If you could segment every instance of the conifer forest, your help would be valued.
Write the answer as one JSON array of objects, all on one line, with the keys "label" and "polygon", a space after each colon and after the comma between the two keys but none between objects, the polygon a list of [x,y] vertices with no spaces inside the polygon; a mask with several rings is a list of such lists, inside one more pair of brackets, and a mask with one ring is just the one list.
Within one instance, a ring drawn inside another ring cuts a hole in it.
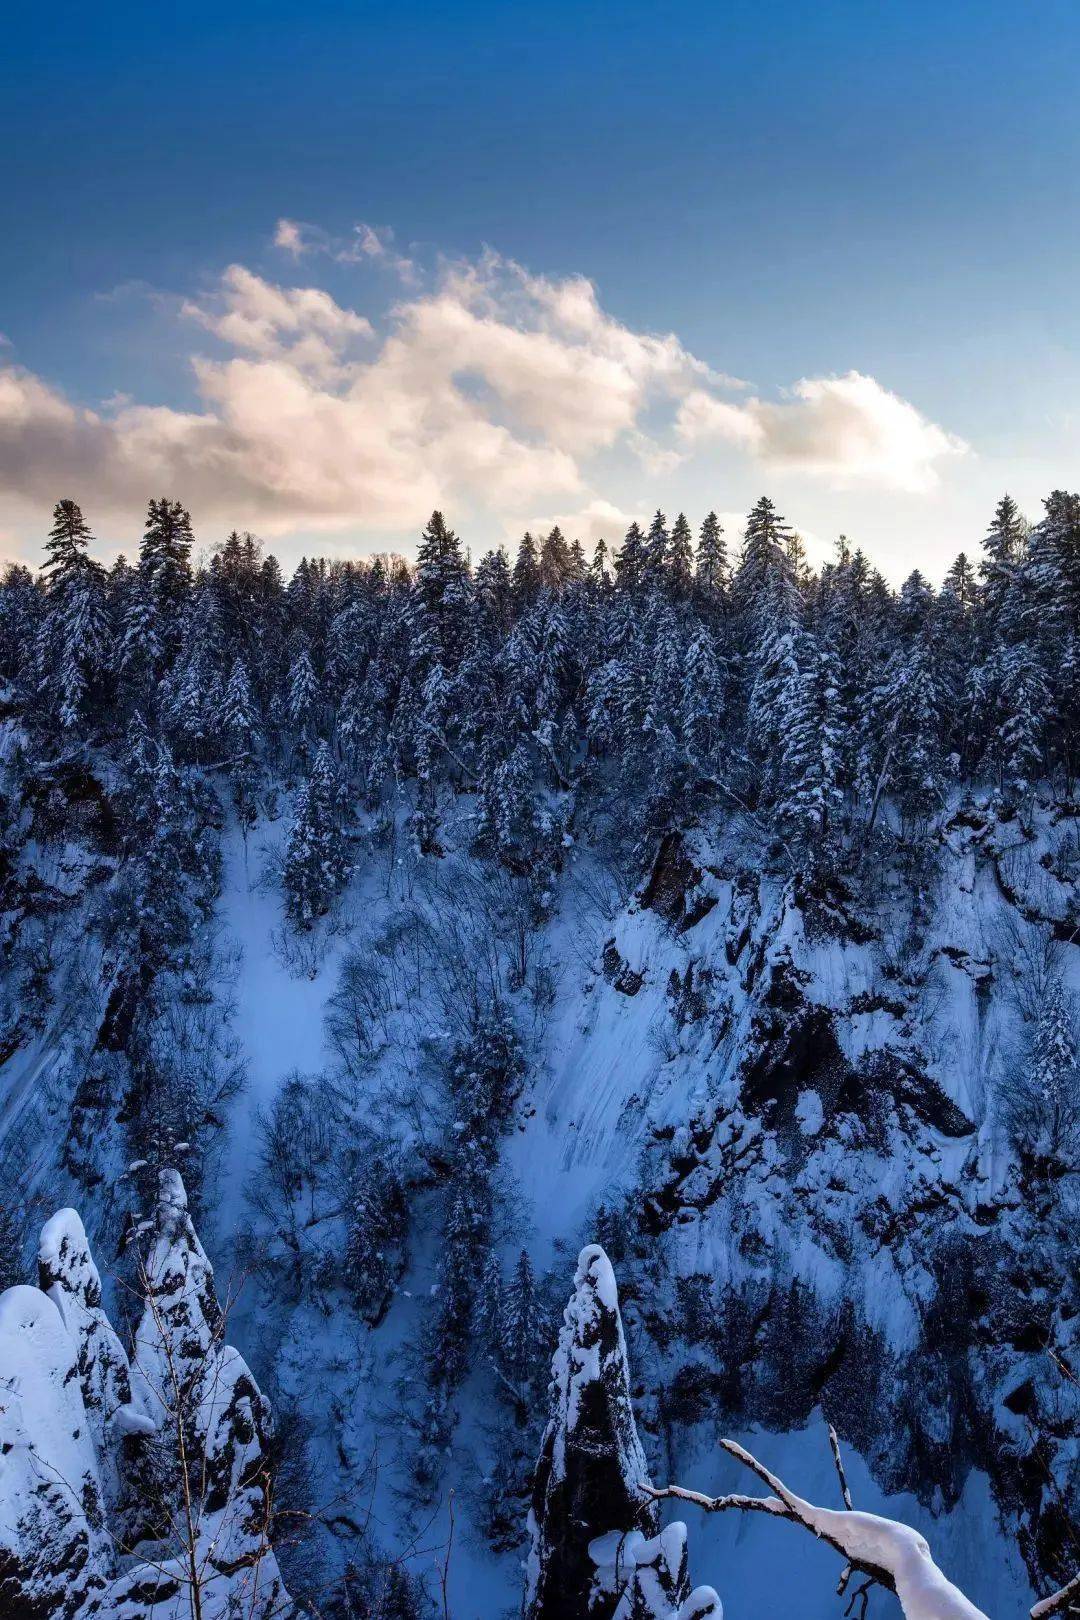
[{"label": "conifer forest", "polygon": [[738,530],[662,512],[591,552],[556,528],[478,557],[435,510],[410,561],[307,558],[289,575],[251,533],[196,534],[180,499],[153,498],[126,555],[104,565],[88,512],[66,497],[43,525],[41,566],[9,565],[0,588],[0,1613],[8,1620],[721,1620],[840,1616],[945,1620],[1074,1613],[1080,1595],[1080,496],[1056,489],[1029,515],[1006,495],[938,582],[913,571],[898,589],[847,539],[815,570],[796,528],[763,496]]}]

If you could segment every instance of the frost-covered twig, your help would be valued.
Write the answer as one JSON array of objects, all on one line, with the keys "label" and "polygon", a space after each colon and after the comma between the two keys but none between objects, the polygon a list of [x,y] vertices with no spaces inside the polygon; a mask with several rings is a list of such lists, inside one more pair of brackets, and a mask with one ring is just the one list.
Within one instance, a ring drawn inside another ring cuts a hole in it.
[{"label": "frost-covered twig", "polygon": [[[762,1499],[733,1494],[714,1498],[676,1486],[643,1488],[656,1500],[670,1498],[692,1502],[709,1513],[730,1510],[764,1512],[794,1522],[834,1548],[849,1565],[896,1594],[907,1620],[986,1620],[986,1616],[953,1585],[935,1565],[925,1538],[906,1524],[847,1508],[839,1511],[820,1508],[797,1496],[757,1458],[731,1439],[720,1440],[720,1447],[757,1475],[773,1494]],[[1055,1610],[1042,1610],[1035,1620],[1042,1620]]]}]

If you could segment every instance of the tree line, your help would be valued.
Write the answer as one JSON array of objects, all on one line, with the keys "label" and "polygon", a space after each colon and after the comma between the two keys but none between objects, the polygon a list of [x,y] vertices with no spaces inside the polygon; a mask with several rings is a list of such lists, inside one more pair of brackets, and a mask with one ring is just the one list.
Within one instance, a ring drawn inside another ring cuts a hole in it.
[{"label": "tree line", "polygon": [[241,817],[253,818],[274,774],[298,781],[283,879],[293,920],[307,926],[328,908],[348,873],[341,831],[355,803],[377,804],[391,788],[407,797],[416,849],[437,856],[446,796],[475,793],[475,847],[517,871],[551,869],[581,801],[637,802],[652,833],[710,796],[763,820],[791,862],[818,871],[845,867],[877,836],[908,838],[942,805],[954,783],[983,782],[1022,818],[1040,778],[1074,779],[1080,720],[1080,496],[1055,490],[1033,528],[1006,495],[995,510],[977,564],[961,553],[936,589],[916,570],[894,591],[861,551],[841,539],[831,562],[811,571],[800,538],[765,497],[753,507],[736,551],[711,512],[695,537],[685,516],[630,528],[613,556],[601,540],[591,558],[558,530],[522,540],[513,563],[501,547],[473,563],[438,511],[422,533],[415,567],[390,557],[361,562],[302,561],[289,581],[251,535],[236,534],[195,567],[191,518],[177,500],[151,500],[137,561],[104,568],[91,556],[89,526],[73,500],[58,502],[40,574],[14,564],[0,585],[0,670],[26,719],[52,748],[122,743],[143,726],[175,763],[224,771]]}]

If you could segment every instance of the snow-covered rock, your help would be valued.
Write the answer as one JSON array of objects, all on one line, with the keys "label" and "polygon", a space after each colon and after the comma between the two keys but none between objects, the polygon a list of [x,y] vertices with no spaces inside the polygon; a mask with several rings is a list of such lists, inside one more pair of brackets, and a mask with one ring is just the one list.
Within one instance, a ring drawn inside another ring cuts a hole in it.
[{"label": "snow-covered rock", "polygon": [[103,1496],[91,1428],[83,1402],[78,1349],[53,1299],[36,1288],[19,1285],[0,1294],[0,1611],[7,1620],[76,1620],[93,1612],[105,1590],[111,1569],[111,1551],[106,1528]]}]

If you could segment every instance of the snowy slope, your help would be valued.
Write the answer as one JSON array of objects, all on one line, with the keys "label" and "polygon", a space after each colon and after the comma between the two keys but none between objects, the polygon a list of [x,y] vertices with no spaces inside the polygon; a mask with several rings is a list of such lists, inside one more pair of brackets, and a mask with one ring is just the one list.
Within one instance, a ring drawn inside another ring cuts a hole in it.
[{"label": "snowy slope", "polygon": [[[664,1420],[656,1399],[683,1367],[711,1362],[707,1339],[689,1340],[679,1278],[760,1290],[805,1285],[827,1314],[854,1300],[874,1357],[918,1355],[936,1282],[928,1233],[945,1219],[977,1234],[976,1215],[995,1198],[993,1084],[1020,1017],[1002,992],[988,1009],[982,979],[1011,971],[999,940],[1007,905],[994,878],[960,835],[948,851],[913,970],[903,941],[871,922],[825,934],[783,884],[749,880],[731,829],[687,846],[693,893],[676,918],[660,882],[623,902],[599,899],[588,855],[570,861],[543,935],[543,955],[559,972],[553,1009],[522,1008],[530,1043],[530,1077],[501,1157],[517,1214],[502,1246],[507,1260],[524,1241],[557,1290],[599,1203],[649,1212],[644,1230],[624,1221],[630,1313],[645,1380],[646,1432],[655,1470],[713,1490],[727,1478],[701,1444],[701,1428]],[[259,1373],[307,1409],[334,1493],[367,1501],[380,1534],[391,1539],[431,1525],[416,1565],[441,1570],[448,1495],[455,1488],[454,1613],[513,1611],[520,1577],[518,1553],[489,1554],[470,1521],[471,1497],[484,1454],[485,1378],[475,1374],[461,1395],[458,1431],[437,1504],[425,1513],[400,1505],[409,1440],[396,1414],[415,1374],[411,1356],[436,1277],[429,1207],[419,1198],[409,1266],[385,1320],[371,1331],[334,1295],[243,1304],[238,1339]],[[228,835],[221,919],[242,947],[235,1022],[249,1058],[249,1086],[237,1105],[219,1196],[219,1245],[226,1250],[258,1163],[257,1119],[292,1073],[316,1074],[331,1061],[322,1021],[350,949],[375,938],[405,900],[423,899],[423,874],[394,875],[395,854],[374,850],[313,961],[301,963],[282,952],[280,903],[264,876],[275,834]],[[1006,1613],[1028,1602],[1023,1564],[1000,1533],[990,1489],[945,1408],[930,1413],[956,1469],[940,1487],[917,1473],[940,1455],[902,1431],[903,1402],[847,1413],[848,1441],[870,1451],[878,1481],[912,1481],[924,1500],[887,1498],[864,1464],[853,1464],[860,1505],[908,1517],[928,1534],[943,1563],[985,1608]],[[720,1588],[730,1614],[834,1613],[830,1556],[781,1527],[726,1521],[695,1528],[695,1570]],[[844,1063],[864,1074],[885,1057],[899,1069],[869,1100],[873,1129],[853,1134],[843,1098],[849,1081],[803,1040],[808,1073],[798,1073],[798,1043],[762,1085],[758,1114],[744,1104],[749,1055],[779,1051],[772,1020],[778,984],[796,988],[797,1016],[824,1009]],[[828,1499],[827,1458],[802,1396],[723,1389],[716,1383],[717,1421],[735,1431],[764,1404],[787,1434],[759,1444],[799,1490]],[[409,1044],[389,1042],[371,1066],[373,1095],[391,1085]],[[348,1544],[352,1509],[339,1514],[336,1531]],[[856,1228],[865,1236],[845,1249],[837,1235]]]}]

